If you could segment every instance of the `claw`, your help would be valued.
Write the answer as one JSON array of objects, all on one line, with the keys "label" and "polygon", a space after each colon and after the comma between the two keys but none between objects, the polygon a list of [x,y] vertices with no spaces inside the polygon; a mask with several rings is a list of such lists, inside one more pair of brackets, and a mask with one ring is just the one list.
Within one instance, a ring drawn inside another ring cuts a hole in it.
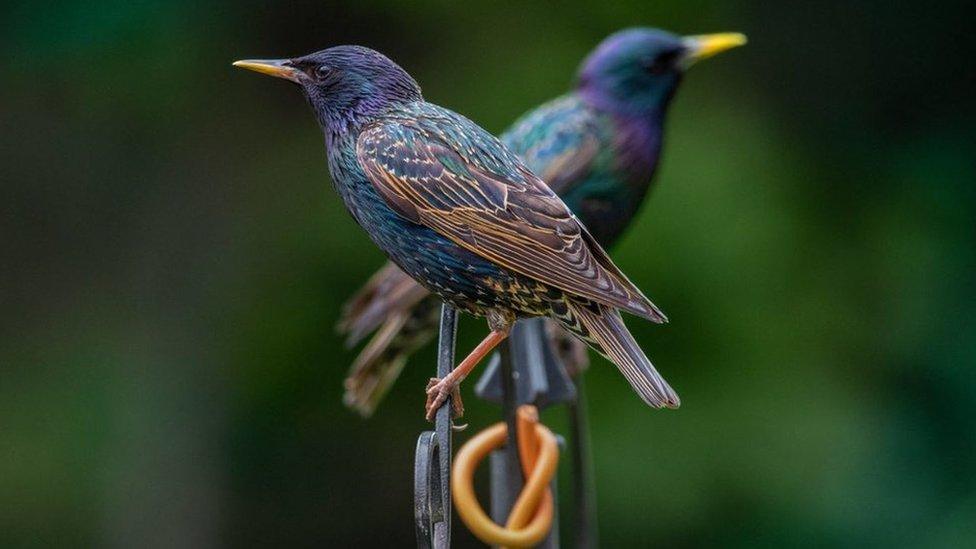
[{"label": "claw", "polygon": [[483,357],[508,336],[514,317],[505,317],[493,320],[495,316],[489,315],[489,325],[492,331],[458,366],[442,379],[430,378],[426,390],[427,399],[425,416],[428,421],[433,421],[437,410],[447,398],[450,393],[453,397],[452,402],[454,417],[459,417],[464,413],[459,390],[459,384],[464,380]]},{"label": "claw", "polygon": [[434,421],[435,416],[437,411],[440,407],[447,399],[450,394],[452,397],[452,405],[453,417],[460,417],[464,410],[458,385],[449,381],[431,377],[426,388],[427,400],[425,408],[426,412],[425,418],[429,421]]},{"label": "claw", "polygon": [[435,394],[437,395],[428,395],[428,399],[426,405],[426,412],[425,416],[427,420],[431,422],[435,421],[435,416],[437,411],[443,403],[446,397],[440,393]]},{"label": "claw", "polygon": [[433,422],[437,411],[447,398],[447,392],[442,390],[441,385],[441,380],[435,378],[431,378],[428,383],[426,391],[427,396],[425,408],[426,413],[425,416],[427,420]]}]

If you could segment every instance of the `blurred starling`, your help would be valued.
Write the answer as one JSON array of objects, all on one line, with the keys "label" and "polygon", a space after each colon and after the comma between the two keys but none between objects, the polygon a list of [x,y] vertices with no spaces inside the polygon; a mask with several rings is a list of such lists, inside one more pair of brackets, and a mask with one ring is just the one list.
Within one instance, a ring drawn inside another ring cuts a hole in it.
[{"label": "blurred starling", "polygon": [[[667,108],[685,70],[696,61],[745,43],[745,36],[735,33],[682,37],[659,30],[639,28],[621,31],[605,39],[582,63],[574,90],[525,114],[500,139],[557,193],[603,246],[612,246],[633,218],[646,195],[656,170],[663,141],[663,126]],[[438,299],[391,263],[386,264],[346,306],[338,328],[347,334],[347,345],[354,345],[370,332],[378,331],[356,359],[346,383],[345,403],[368,417],[406,363],[409,354],[432,339],[437,330]],[[561,337],[562,330],[550,330],[559,345],[567,368],[575,372],[586,367],[586,351],[573,338]]]},{"label": "blurred starling", "polygon": [[324,131],[333,184],[355,219],[400,269],[453,306],[487,319],[491,333],[444,379],[431,379],[427,389],[426,415],[429,420],[450,394],[460,406],[459,384],[489,351],[506,338],[517,317],[550,317],[613,361],[646,403],[655,407],[678,407],[679,398],[642,352],[622,321],[619,309],[659,323],[667,319],[613,263],[604,250],[555,193],[496,138],[463,116],[423,100],[418,84],[403,69],[378,52],[358,46],[339,46],[294,59],[237,61],[234,65],[294,81],[302,87]]}]

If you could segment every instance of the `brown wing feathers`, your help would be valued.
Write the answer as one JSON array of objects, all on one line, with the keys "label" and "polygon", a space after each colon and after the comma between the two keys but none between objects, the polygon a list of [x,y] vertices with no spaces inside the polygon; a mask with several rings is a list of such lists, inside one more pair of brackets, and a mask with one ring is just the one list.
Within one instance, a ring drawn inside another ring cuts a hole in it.
[{"label": "brown wing feathers", "polygon": [[466,248],[500,265],[573,294],[580,295],[658,322],[664,321],[664,315],[624,276],[563,203],[542,181],[519,165],[508,178],[489,172],[468,159],[435,136],[397,122],[388,122],[364,131],[358,141],[357,156],[371,181],[390,206],[403,216],[431,228]]}]

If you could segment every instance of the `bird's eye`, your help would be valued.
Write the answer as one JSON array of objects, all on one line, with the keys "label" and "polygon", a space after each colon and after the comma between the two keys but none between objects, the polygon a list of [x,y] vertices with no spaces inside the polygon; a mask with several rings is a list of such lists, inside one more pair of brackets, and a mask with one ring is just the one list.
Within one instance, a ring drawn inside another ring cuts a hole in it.
[{"label": "bird's eye", "polygon": [[669,59],[662,56],[659,56],[652,59],[646,60],[643,65],[645,70],[647,73],[657,75],[662,74],[668,70],[669,66]]},{"label": "bird's eye", "polygon": [[670,70],[674,67],[675,60],[677,56],[677,52],[667,52],[658,55],[645,61],[644,66],[646,73],[657,75],[662,74]]},{"label": "bird's eye", "polygon": [[332,72],[332,68],[328,66],[324,65],[318,65],[314,70],[314,74],[317,80],[322,81],[329,77]]}]

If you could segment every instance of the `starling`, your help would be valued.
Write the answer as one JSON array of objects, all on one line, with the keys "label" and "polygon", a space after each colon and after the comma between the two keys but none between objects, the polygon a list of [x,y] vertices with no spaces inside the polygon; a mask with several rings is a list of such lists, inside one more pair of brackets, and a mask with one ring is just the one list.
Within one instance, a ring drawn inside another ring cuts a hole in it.
[{"label": "starling", "polygon": [[[743,35],[735,33],[682,37],[658,29],[638,28],[617,32],[604,40],[581,64],[575,88],[569,93],[544,104],[524,115],[500,137],[502,142],[517,155],[557,193],[603,246],[612,246],[632,220],[647,193],[657,167],[663,140],[663,125],[668,106],[685,70],[697,61],[746,42]],[[437,330],[438,299],[391,263],[386,264],[345,307],[338,329],[347,334],[347,345],[353,345],[375,329],[376,333],[356,359],[346,383],[346,403],[367,417],[403,368],[409,354],[432,339]],[[552,330],[568,370],[579,371],[585,367],[587,351],[572,338],[563,337],[562,330]]]},{"label": "starling", "polygon": [[459,114],[423,100],[418,84],[407,72],[377,51],[357,46],[339,46],[294,59],[237,61],[235,65],[299,83],[323,130],[332,182],[352,216],[395,265],[423,286],[462,311],[487,318],[490,333],[453,371],[442,379],[432,378],[427,388],[426,414],[428,421],[451,394],[460,405],[459,384],[490,351],[507,336],[517,318],[548,317],[610,358],[646,403],[655,407],[677,407],[680,399],[645,356],[623,323],[620,310],[660,323],[667,319],[621,271],[564,202],[504,144],[479,126]]}]

